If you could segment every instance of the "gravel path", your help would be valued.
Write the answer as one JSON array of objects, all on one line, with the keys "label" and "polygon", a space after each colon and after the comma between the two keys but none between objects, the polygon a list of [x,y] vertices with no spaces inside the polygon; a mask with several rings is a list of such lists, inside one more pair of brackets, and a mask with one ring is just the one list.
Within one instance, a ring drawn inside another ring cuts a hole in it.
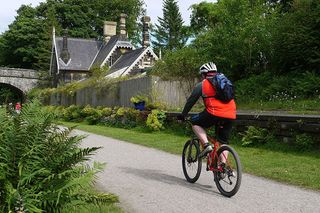
[{"label": "gravel path", "polygon": [[242,184],[239,191],[234,197],[230,198],[223,197],[219,192],[216,187],[213,180],[213,176],[211,172],[206,172],[203,166],[202,173],[198,181],[193,184],[187,182],[184,177],[181,165],[181,156],[170,154],[157,150],[97,135],[76,130],[76,134],[84,134],[89,136],[83,142],[83,146],[87,147],[92,146],[103,146],[104,148],[99,150],[93,157],[95,161],[107,163],[104,172],[98,175],[97,184],[100,190],[111,192],[119,196],[120,200],[120,205],[127,213],[156,213],[160,212],[169,213],[175,213],[228,212],[250,213],[263,212],[279,212],[292,213],[296,212],[315,213],[320,213],[320,193],[282,184],[276,182],[243,173]]}]

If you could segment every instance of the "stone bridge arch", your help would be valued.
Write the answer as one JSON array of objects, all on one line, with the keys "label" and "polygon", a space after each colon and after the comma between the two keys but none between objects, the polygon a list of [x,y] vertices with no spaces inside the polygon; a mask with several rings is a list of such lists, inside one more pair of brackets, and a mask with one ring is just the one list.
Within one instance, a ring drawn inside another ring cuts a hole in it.
[{"label": "stone bridge arch", "polygon": [[0,70],[0,83],[13,86],[14,87],[20,90],[25,94],[30,90],[35,87],[36,87],[39,79],[38,74],[38,72],[34,70],[27,69],[7,68],[1,67]]},{"label": "stone bridge arch", "polygon": [[[18,88],[12,85],[4,83],[0,83],[0,88],[8,89],[13,93],[9,96],[11,97],[4,97],[7,95],[1,94],[0,95],[0,104],[12,102],[14,100],[22,102],[25,102],[26,97],[24,92]],[[8,98],[10,99],[7,99]]]}]

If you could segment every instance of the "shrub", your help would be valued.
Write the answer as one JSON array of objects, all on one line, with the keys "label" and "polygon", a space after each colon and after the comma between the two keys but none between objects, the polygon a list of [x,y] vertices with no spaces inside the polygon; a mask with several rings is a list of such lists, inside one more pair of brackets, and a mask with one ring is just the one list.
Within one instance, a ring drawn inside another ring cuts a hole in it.
[{"label": "shrub", "polygon": [[313,147],[314,143],[314,141],[311,136],[308,135],[304,133],[302,134],[298,134],[295,136],[294,145],[300,150],[309,150]]},{"label": "shrub", "polygon": [[122,127],[127,128],[131,128],[137,126],[137,122],[140,111],[135,109],[129,108],[124,108],[122,113],[123,113],[121,117],[121,121]]},{"label": "shrub", "polygon": [[252,146],[266,143],[273,137],[267,129],[260,128],[258,127],[249,126],[247,130],[246,130],[244,134],[240,134],[243,136],[241,142],[242,140],[242,146]]},{"label": "shrub", "polygon": [[92,193],[92,186],[95,175],[102,170],[103,165],[99,163],[94,163],[91,167],[86,162],[90,155],[99,149],[99,147],[85,148],[79,148],[79,144],[84,136],[69,136],[71,129],[61,129],[53,123],[54,116],[46,110],[41,109],[40,104],[36,102],[25,104],[20,115],[10,116],[0,115],[0,123],[2,127],[0,130],[0,212],[60,212],[64,209],[71,206],[83,206],[89,203],[98,205],[105,204],[117,201],[116,197],[112,195],[103,193],[101,194]]},{"label": "shrub", "polygon": [[113,108],[107,107],[101,109],[102,116],[110,116],[112,113],[112,109]]},{"label": "shrub", "polygon": [[82,113],[81,115],[82,108],[80,106],[74,105],[70,105],[70,106],[64,109],[63,112],[63,116],[64,120],[69,121],[78,121],[82,119]]},{"label": "shrub", "polygon": [[164,123],[166,116],[164,111],[156,110],[152,110],[150,114],[148,115],[146,123],[147,127],[148,127],[152,130],[159,130],[164,129]]},{"label": "shrub", "polygon": [[102,115],[103,111],[92,107],[88,105],[81,111],[81,113],[85,120],[89,125],[93,125],[98,123],[102,118]]},{"label": "shrub", "polygon": [[245,102],[256,101],[280,101],[284,102],[291,101],[296,99],[315,98],[319,98],[320,90],[320,84],[318,83],[320,80],[320,75],[313,72],[304,72],[295,72],[289,73],[285,75],[279,76],[275,76],[268,72],[263,73],[259,75],[250,77],[236,82],[236,96],[238,100]]},{"label": "shrub", "polygon": [[111,114],[108,115],[110,116],[104,116],[101,121],[104,125],[115,126],[115,127],[130,128],[134,127],[138,125],[138,118],[140,114],[140,111],[131,108],[117,107],[112,110],[111,109]]},{"label": "shrub", "polygon": [[148,100],[148,98],[146,96],[142,95],[137,95],[132,97],[131,96],[130,101],[134,104],[142,102],[147,102]]},{"label": "shrub", "polygon": [[165,110],[166,108],[165,104],[164,104],[160,102],[148,102],[146,106],[146,109],[151,111],[152,110],[154,109]]},{"label": "shrub", "polygon": [[294,79],[293,78],[294,87],[292,88],[297,95],[304,98],[310,98],[315,97],[319,98],[320,86],[319,81],[320,83],[320,75],[315,73],[316,72],[306,72],[304,73],[298,73]]}]

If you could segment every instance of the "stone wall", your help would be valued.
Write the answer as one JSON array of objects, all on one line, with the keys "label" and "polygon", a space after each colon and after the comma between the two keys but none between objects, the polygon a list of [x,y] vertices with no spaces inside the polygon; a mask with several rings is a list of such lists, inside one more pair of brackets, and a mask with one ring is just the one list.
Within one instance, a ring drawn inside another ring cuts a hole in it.
[{"label": "stone wall", "polygon": [[[280,138],[283,142],[288,144],[293,143],[296,137],[302,134],[306,134],[312,137],[315,143],[315,148],[320,149],[320,115],[293,115],[281,112],[237,112],[237,118],[234,123],[234,127],[237,132],[242,132],[246,131],[249,126],[264,128],[269,130],[270,134],[274,134],[276,137]],[[167,112],[167,117],[175,119],[179,113],[175,112]],[[194,114],[193,112],[189,114]]]}]

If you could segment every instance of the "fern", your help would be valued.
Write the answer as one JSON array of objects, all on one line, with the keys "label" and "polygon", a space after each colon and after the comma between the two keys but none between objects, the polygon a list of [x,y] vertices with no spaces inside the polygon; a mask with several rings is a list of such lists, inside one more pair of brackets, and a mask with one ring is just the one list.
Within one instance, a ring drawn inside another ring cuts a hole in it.
[{"label": "fern", "polygon": [[10,116],[6,114],[0,114],[0,124],[2,127],[0,130],[0,212],[13,212],[17,211],[26,212],[61,212],[66,206],[75,205],[85,205],[88,203],[99,205],[117,201],[117,197],[107,194],[94,194],[89,190],[93,185],[97,173],[103,169],[103,164],[95,163],[91,166],[87,165],[87,161],[100,147],[88,148],[80,148],[79,145],[84,136],[70,136],[72,128],[63,129],[54,124],[54,116],[50,113],[44,111],[38,101],[35,101],[25,105],[20,115]]}]

